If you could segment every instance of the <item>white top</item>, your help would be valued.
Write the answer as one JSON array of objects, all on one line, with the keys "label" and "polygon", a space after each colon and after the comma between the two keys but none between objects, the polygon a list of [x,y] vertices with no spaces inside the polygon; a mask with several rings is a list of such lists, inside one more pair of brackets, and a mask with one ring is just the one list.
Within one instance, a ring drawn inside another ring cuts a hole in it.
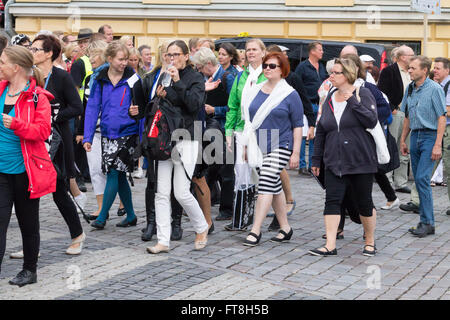
[{"label": "white top", "polygon": [[332,103],[334,110],[334,115],[336,119],[337,124],[339,129],[340,122],[343,112],[344,112],[347,105],[347,101],[340,102],[336,102],[335,98],[336,92],[332,94]]}]

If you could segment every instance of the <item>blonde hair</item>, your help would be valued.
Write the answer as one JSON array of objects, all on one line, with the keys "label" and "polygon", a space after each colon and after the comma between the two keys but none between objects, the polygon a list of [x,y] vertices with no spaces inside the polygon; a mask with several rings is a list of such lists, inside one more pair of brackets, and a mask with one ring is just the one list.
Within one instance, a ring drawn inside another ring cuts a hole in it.
[{"label": "blonde hair", "polygon": [[209,61],[215,67],[218,63],[217,59],[215,55],[211,49],[204,47],[202,47],[196,52],[192,58],[192,63],[203,66],[207,65]]},{"label": "blonde hair", "polygon": [[357,80],[358,74],[358,70],[357,66],[353,60],[345,58],[335,59],[335,65],[339,64],[340,65],[342,66],[342,71],[345,78],[347,79],[348,83],[352,84]]},{"label": "blonde hair", "polygon": [[119,40],[117,40],[110,43],[109,43],[105,51],[104,57],[106,62],[108,57],[114,58],[117,54],[117,53],[121,51],[125,53],[127,58],[129,57],[129,50],[127,46]]},{"label": "blonde hair", "polygon": [[158,49],[155,56],[156,66],[155,64],[154,70],[156,70],[161,67],[162,67],[163,61],[164,63],[163,58],[164,54],[167,53],[169,42],[164,42],[158,46]]},{"label": "blonde hair", "polygon": [[31,53],[27,48],[20,46],[12,46],[4,49],[3,52],[8,58],[12,64],[16,64],[23,69],[24,69],[27,74],[31,74],[31,77],[35,78],[37,85],[42,87],[45,85],[43,76],[41,71],[35,66],[34,67],[33,57]]},{"label": "blonde hair", "polygon": [[124,43],[126,46],[127,41],[129,41],[129,40],[133,42],[133,46],[134,44],[133,37],[130,35],[124,35],[118,40]]},{"label": "blonde hair", "polygon": [[97,40],[89,43],[88,47],[86,49],[86,55],[90,56],[94,56],[98,54],[99,54],[99,52],[105,53],[104,52],[109,44],[105,41],[101,40]]},{"label": "blonde hair", "polygon": [[75,43],[71,43],[66,46],[65,45],[64,51],[64,55],[65,53],[66,58],[71,59],[73,58],[72,55],[73,52],[75,48],[76,48],[79,46]]},{"label": "blonde hair", "polygon": [[[261,58],[264,58],[266,49],[266,47],[264,43],[261,39],[257,38],[253,38],[248,40],[247,41],[245,45],[245,51],[247,51],[247,47],[249,43],[253,43],[253,42],[257,44],[263,52],[263,57]],[[245,65],[249,65],[246,54],[245,56]]]}]

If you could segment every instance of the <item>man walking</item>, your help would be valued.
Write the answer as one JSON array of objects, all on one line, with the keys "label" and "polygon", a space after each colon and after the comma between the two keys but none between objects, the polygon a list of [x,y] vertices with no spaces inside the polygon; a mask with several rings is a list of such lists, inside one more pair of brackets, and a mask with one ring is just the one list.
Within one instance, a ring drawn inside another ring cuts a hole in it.
[{"label": "man walking", "polygon": [[[447,174],[447,182],[449,201],[450,199],[450,93],[449,86],[450,88],[449,62],[450,62],[447,58],[437,57],[434,62],[434,75],[435,79],[441,86],[443,88],[446,101],[447,118],[446,127],[443,140],[443,159],[445,171]],[[450,208],[447,212],[447,215],[450,215]]]},{"label": "man walking", "polygon": [[[402,131],[405,114],[399,109],[405,90],[411,81],[408,71],[408,67],[410,60],[414,55],[413,50],[407,46],[402,46],[398,48],[396,57],[397,62],[383,69],[380,75],[378,86],[381,91],[386,94],[389,100],[391,107],[393,119],[389,127],[390,132],[397,142],[399,148],[400,150],[400,138]],[[396,192],[411,193],[411,189],[407,186],[408,178],[409,155],[400,155],[400,167],[387,175],[391,181]],[[409,145],[409,136],[406,140],[407,145]]]},{"label": "man walking", "polygon": [[[309,55],[308,59],[300,63],[296,68],[295,72],[301,79],[305,86],[307,95],[312,104],[314,113],[314,118],[317,118],[317,115],[319,107],[319,101],[318,90],[324,80],[328,78],[328,76],[324,66],[320,61],[323,56],[323,48],[321,42],[313,42],[308,45],[308,51]],[[299,173],[310,176],[308,169],[307,171],[305,156],[306,140],[309,140],[309,146],[308,167],[311,168],[311,160],[313,152],[314,140],[314,128],[313,124],[309,124],[308,136],[303,138],[300,154],[300,158]]]},{"label": "man walking", "polygon": [[420,215],[420,221],[416,228],[410,228],[409,230],[414,236],[423,237],[435,233],[433,205],[432,192],[430,184],[432,170],[435,161],[440,159],[442,155],[442,141],[446,124],[446,113],[444,93],[440,85],[428,78],[429,73],[431,69],[431,60],[424,56],[415,56],[410,60],[408,71],[412,82],[407,88],[404,95],[401,106],[401,110],[405,115],[402,133],[400,143],[400,150],[403,155],[407,155],[408,151],[408,147],[406,143],[406,138],[411,130],[410,145],[411,149],[410,151],[413,174],[420,201],[419,211]]}]

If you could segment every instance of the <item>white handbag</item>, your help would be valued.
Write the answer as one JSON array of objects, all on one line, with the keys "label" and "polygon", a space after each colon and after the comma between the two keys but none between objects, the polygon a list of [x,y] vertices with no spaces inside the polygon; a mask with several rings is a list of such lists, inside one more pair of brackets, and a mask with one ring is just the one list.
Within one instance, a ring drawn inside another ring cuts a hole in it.
[{"label": "white handbag", "polygon": [[[378,164],[386,164],[390,162],[390,156],[389,151],[387,145],[386,137],[382,128],[379,121],[378,120],[376,126],[372,129],[366,129],[372,136],[375,142],[376,146],[376,151],[378,160]],[[359,103],[361,101],[359,94],[359,91],[360,87],[356,87],[356,97]]]}]

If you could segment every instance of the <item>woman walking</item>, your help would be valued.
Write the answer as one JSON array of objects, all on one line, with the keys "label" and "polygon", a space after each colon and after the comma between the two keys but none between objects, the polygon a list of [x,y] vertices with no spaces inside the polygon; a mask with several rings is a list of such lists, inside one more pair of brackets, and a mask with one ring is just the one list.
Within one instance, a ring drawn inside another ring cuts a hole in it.
[{"label": "woman walking", "polygon": [[259,244],[262,235],[261,226],[271,206],[273,206],[280,228],[278,235],[272,238],[272,242],[281,242],[288,241],[292,237],[293,231],[287,220],[286,199],[282,187],[280,176],[281,172],[288,162],[291,168],[296,168],[299,163],[299,155],[303,122],[303,108],[299,93],[284,80],[288,75],[290,70],[288,59],[281,53],[274,52],[268,54],[263,61],[262,68],[267,81],[255,86],[250,92],[249,96],[244,97],[243,108],[245,119],[244,138],[246,146],[246,156],[252,164],[251,156],[253,144],[252,136],[261,137],[261,132],[266,131],[266,140],[258,139],[258,145],[256,151],[265,154],[260,167],[258,191],[258,196],[255,208],[254,222],[251,231],[243,244],[247,246],[254,246]]},{"label": "woman walking", "polygon": [[[172,104],[174,108],[179,108],[184,121],[184,128],[190,133],[190,137],[184,137],[182,141],[178,141],[172,153],[173,157],[175,152],[180,155],[178,160],[157,161],[157,179],[155,199],[155,204],[158,242],[155,246],[146,248],[148,252],[155,254],[162,252],[168,252],[170,248],[170,235],[171,231],[170,218],[171,208],[170,195],[173,186],[175,197],[188,215],[193,225],[196,235],[194,245],[195,249],[199,250],[205,247],[207,242],[208,225],[197,201],[190,192],[191,179],[195,168],[199,146],[197,141],[193,140],[194,123],[200,110],[204,105],[205,89],[205,83],[202,75],[194,70],[189,64],[189,50],[184,41],[176,40],[169,44],[167,54],[171,64],[167,71],[171,78],[171,83],[166,88],[159,84],[156,89],[156,95],[161,98],[166,99]],[[130,114],[135,115],[139,112],[134,107]]]},{"label": "woman walking", "polygon": [[74,203],[71,199],[68,193],[69,179],[75,177],[74,156],[72,139],[72,135],[69,124],[69,120],[77,116],[81,115],[83,107],[77,91],[70,75],[65,71],[52,65],[54,61],[59,55],[61,50],[60,42],[56,37],[48,35],[39,35],[33,41],[30,51],[32,52],[35,65],[39,68],[45,78],[45,82],[44,89],[48,90],[54,97],[50,102],[52,109],[52,123],[53,135],[59,134],[62,140],[57,150],[50,149],[50,152],[55,151],[55,155],[53,159],[55,166],[60,170],[57,180],[56,192],[53,193],[53,198],[70,231],[72,244],[65,252],[70,255],[76,255],[81,253],[83,243],[86,237],[83,231],[79,217]]},{"label": "woman walking", "polygon": [[313,255],[322,256],[337,255],[336,244],[336,238],[340,219],[341,207],[347,188],[358,189],[357,206],[366,237],[363,255],[374,256],[376,252],[374,234],[376,221],[372,199],[373,174],[377,172],[377,158],[375,144],[373,139],[366,129],[375,127],[377,121],[376,102],[368,89],[362,87],[358,89],[354,86],[357,76],[357,67],[351,59],[337,59],[332,69],[330,80],[335,88],[330,92],[323,106],[322,114],[317,126],[312,168],[314,175],[319,176],[322,160],[325,168],[325,175],[326,197],[324,213],[326,232],[326,246],[308,251]]},{"label": "woman walking", "polygon": [[28,49],[18,46],[5,48],[0,58],[0,78],[4,79],[0,84],[0,105],[2,121],[0,121],[0,268],[6,246],[6,236],[13,205],[15,210],[22,236],[24,259],[23,268],[9,284],[21,286],[37,282],[37,276],[36,272],[40,241],[39,222],[39,198],[56,190],[56,173],[45,146],[45,141],[51,133],[51,110],[49,99],[53,99],[52,95],[40,87],[44,85],[42,75],[33,64],[33,58]]},{"label": "woman walking", "polygon": [[137,220],[133,207],[131,191],[126,176],[127,172],[133,172],[134,166],[133,154],[137,145],[138,131],[138,123],[129,117],[128,110],[133,103],[143,104],[142,88],[140,79],[135,75],[137,81],[133,82],[134,71],[127,66],[129,56],[128,47],[119,41],[113,41],[108,46],[105,52],[105,56],[109,66],[101,71],[95,80],[86,109],[83,144],[86,151],[90,152],[97,122],[100,113],[100,126],[102,138],[102,170],[107,176],[107,180],[103,200],[102,208],[98,217],[91,224],[94,228],[103,229],[111,207],[118,192],[126,210],[127,217],[115,226],[120,227],[136,226]]}]

